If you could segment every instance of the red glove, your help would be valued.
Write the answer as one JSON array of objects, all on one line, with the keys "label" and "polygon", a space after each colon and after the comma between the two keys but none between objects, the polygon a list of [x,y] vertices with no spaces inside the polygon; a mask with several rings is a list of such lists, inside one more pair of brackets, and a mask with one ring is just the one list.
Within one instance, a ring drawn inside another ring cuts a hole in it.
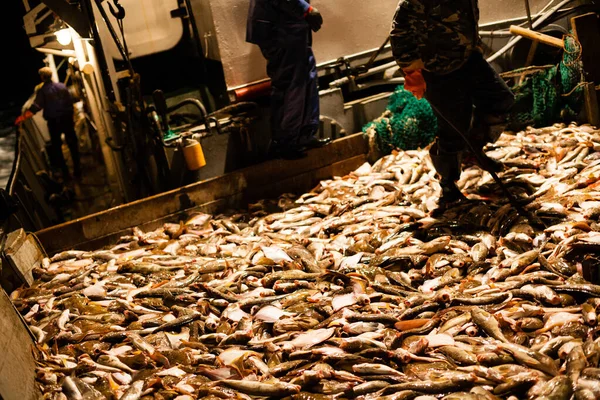
[{"label": "red glove", "polygon": [[418,100],[422,99],[426,91],[426,83],[423,77],[421,69],[417,69],[412,71],[404,71],[405,77],[405,82],[404,86],[405,90],[410,91]]},{"label": "red glove", "polygon": [[30,118],[34,115],[30,110],[27,110],[25,113],[18,117],[15,121],[15,125],[19,125],[23,123],[25,121]]}]

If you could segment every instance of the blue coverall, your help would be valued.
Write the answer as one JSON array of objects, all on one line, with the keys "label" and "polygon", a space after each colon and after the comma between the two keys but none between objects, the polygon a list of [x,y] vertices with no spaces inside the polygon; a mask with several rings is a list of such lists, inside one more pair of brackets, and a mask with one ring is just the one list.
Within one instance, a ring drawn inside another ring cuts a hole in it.
[{"label": "blue coverall", "polygon": [[316,63],[312,48],[312,36],[310,28],[304,17],[310,6],[309,2],[304,0],[250,0],[246,41],[258,45],[267,61],[267,73],[271,80],[272,87],[271,100],[271,114],[272,139],[275,146],[282,149],[292,149],[309,141],[314,137],[318,129],[320,111],[319,104]]},{"label": "blue coverall", "polygon": [[43,109],[43,116],[47,123],[51,141],[48,154],[52,167],[61,168],[66,175],[68,171],[67,166],[62,151],[62,141],[61,136],[64,132],[67,144],[71,153],[74,166],[75,175],[80,174],[80,160],[78,140],[74,126],[74,101],[68,89],[63,83],[50,81],[44,83],[37,91],[34,102],[29,110],[35,113]]}]

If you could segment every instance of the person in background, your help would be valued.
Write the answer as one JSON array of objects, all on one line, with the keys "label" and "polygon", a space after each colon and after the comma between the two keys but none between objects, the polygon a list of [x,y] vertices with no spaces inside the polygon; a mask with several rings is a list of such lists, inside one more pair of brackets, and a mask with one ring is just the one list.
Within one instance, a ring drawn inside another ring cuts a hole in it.
[{"label": "person in background", "polygon": [[[486,143],[495,141],[504,127],[510,110],[514,103],[514,95],[490,64],[483,57],[478,29],[479,13],[477,0],[401,0],[396,11],[390,36],[393,54],[405,77],[405,89],[412,92],[419,99],[425,96],[438,116],[439,129],[436,141],[430,149],[431,159],[440,178],[442,193],[438,206],[442,210],[448,205],[465,199],[455,183],[460,178],[462,154],[468,146],[448,122],[464,132],[477,148],[482,149]],[[502,165],[484,156],[485,165],[479,167],[500,172]]]},{"label": "person in background", "polygon": [[49,155],[51,167],[61,170],[64,178],[68,178],[70,174],[62,152],[62,141],[61,134],[65,134],[66,141],[70,151],[74,168],[73,174],[76,178],[81,176],[81,169],[78,139],[74,127],[74,102],[68,88],[62,83],[52,81],[52,70],[48,67],[44,67],[39,70],[39,75],[42,82],[36,89],[35,101],[15,123],[19,124],[41,110],[43,110],[43,116],[47,123],[51,141],[49,149]]},{"label": "person in background", "polygon": [[316,63],[312,48],[312,32],[318,32],[322,25],[323,19],[319,11],[304,0],[250,0],[246,41],[258,45],[267,62],[267,73],[271,80],[272,91],[271,96],[271,116],[272,138],[270,151],[272,156],[293,159],[305,156],[305,150],[326,145],[330,140],[317,138],[320,113]]}]

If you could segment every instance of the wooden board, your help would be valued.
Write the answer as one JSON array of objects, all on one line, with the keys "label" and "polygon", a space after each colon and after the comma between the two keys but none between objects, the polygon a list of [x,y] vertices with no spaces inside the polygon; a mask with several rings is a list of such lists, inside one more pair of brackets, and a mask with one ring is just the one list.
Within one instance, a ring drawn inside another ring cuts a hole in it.
[{"label": "wooden board", "polygon": [[600,127],[600,111],[599,107],[597,94],[594,82],[586,82],[584,88],[584,102],[587,122],[593,126]]},{"label": "wooden board", "polygon": [[574,35],[580,43],[582,47],[581,61],[582,61],[585,78],[586,81],[593,82],[597,85],[600,84],[600,54],[600,18],[597,13],[589,13],[571,18],[571,23]]},{"label": "wooden board", "polygon": [[23,284],[31,285],[33,282],[32,270],[41,265],[42,260],[45,256],[43,249],[41,249],[33,235],[26,233],[23,229],[19,229],[8,234],[4,251],[8,263],[15,273],[20,279]]},{"label": "wooden board", "polygon": [[32,352],[33,341],[18,313],[13,306],[6,292],[0,288],[0,320],[2,324],[0,331],[0,399],[7,400],[32,400],[39,399],[40,395],[35,384],[35,363]]},{"label": "wooden board", "polygon": [[285,192],[303,193],[309,190],[321,180],[336,175],[344,175],[361,165],[366,159],[368,144],[362,134],[355,134],[336,140],[327,146],[310,151],[307,157],[299,160],[273,160],[218,177],[117,207],[73,221],[45,229],[35,233],[49,255],[68,249],[92,249],[100,247],[127,233],[134,226],[152,229],[158,227],[160,223],[176,220],[190,212],[201,210],[212,213],[218,213],[227,208],[242,207],[250,201],[276,196]]}]

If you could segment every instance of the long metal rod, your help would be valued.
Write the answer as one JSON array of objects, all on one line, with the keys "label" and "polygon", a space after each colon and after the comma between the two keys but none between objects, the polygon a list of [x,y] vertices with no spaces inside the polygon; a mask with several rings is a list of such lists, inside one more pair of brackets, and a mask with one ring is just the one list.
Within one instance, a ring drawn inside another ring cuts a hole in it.
[{"label": "long metal rod", "polygon": [[[532,65],[538,46],[538,41],[533,40],[531,43],[527,58],[526,60],[525,67],[528,67]],[[532,20],[530,4],[529,0],[524,0],[526,10],[529,29],[533,30],[533,20]],[[523,74],[520,79],[521,84],[525,78],[525,74]]]},{"label": "long metal rod", "polygon": [[14,159],[13,164],[7,185],[6,184],[7,191],[9,195],[13,195],[14,191],[15,182],[16,182],[21,162],[21,142],[22,138],[21,131],[22,128],[20,126],[15,129],[16,140],[14,154]]},{"label": "long metal rod", "polygon": [[106,12],[101,3],[101,0],[96,0],[96,5],[107,28],[121,56],[127,65],[132,77],[134,72],[129,55],[126,51],[117,35],[117,34],[112,25]]},{"label": "long metal rod", "polygon": [[390,36],[388,35],[386,39],[380,47],[371,57],[365,65],[366,69],[370,69],[374,63],[376,59],[383,51],[390,41]]},{"label": "long metal rod", "polygon": [[525,1],[525,5],[527,17],[528,25],[529,25],[529,29],[533,29],[533,23],[532,18],[530,5],[529,0],[523,0]]},{"label": "long metal rod", "polygon": [[84,12],[87,17],[92,33],[93,46],[95,51],[95,57],[100,69],[100,75],[102,78],[101,82],[105,87],[106,95],[111,103],[116,100],[115,90],[111,84],[106,84],[105,81],[112,82],[109,69],[108,62],[101,39],[94,14],[92,0],[82,0],[80,3]]},{"label": "long metal rod", "polygon": [[62,57],[75,57],[75,52],[72,50],[61,50],[42,48],[36,48],[34,49],[38,51],[45,54],[50,54]]},{"label": "long metal rod", "polygon": [[[545,228],[545,226],[541,220],[533,215],[523,208],[518,199],[509,191],[507,186],[492,169],[487,170],[495,181],[501,188],[504,193],[507,197],[510,203],[521,216],[529,220],[532,225],[537,225]],[[440,112],[434,105],[430,103],[431,107],[436,113],[440,117],[455,131],[457,132],[467,145],[481,166],[485,166],[486,164],[481,149],[477,149],[468,138],[466,134],[459,129]]]}]

